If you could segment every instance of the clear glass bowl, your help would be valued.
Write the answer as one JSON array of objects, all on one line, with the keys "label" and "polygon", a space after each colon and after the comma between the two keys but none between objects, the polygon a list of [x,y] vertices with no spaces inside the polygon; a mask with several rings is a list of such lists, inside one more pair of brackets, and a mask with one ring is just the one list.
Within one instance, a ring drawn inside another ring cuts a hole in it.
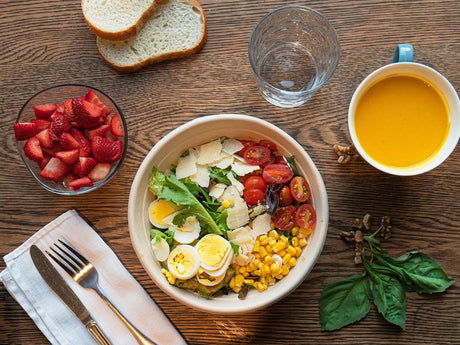
[{"label": "clear glass bowl", "polygon": [[119,114],[120,122],[124,136],[119,138],[123,143],[123,153],[121,159],[113,163],[110,171],[106,177],[102,180],[94,183],[93,187],[83,187],[75,191],[65,186],[61,183],[56,183],[51,180],[45,179],[40,176],[41,169],[38,163],[31,160],[24,154],[24,146],[27,140],[21,141],[16,141],[19,153],[27,168],[31,174],[42,187],[51,192],[62,195],[78,195],[90,192],[104,185],[117,173],[121,166],[127,151],[128,137],[127,126],[122,111],[111,97],[102,91],[91,86],[80,84],[61,84],[46,88],[36,93],[25,102],[18,115],[16,122],[28,122],[35,117],[33,107],[39,105],[51,103],[60,104],[70,98],[86,96],[84,95],[91,89],[97,96],[101,102],[105,104],[113,113]]}]

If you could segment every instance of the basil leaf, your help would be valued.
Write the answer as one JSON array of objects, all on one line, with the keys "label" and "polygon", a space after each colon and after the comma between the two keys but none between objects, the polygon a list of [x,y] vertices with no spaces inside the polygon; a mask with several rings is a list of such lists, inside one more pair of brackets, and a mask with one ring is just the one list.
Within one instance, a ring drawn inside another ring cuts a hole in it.
[{"label": "basil leaf", "polygon": [[371,263],[365,267],[371,278],[371,290],[374,302],[379,312],[387,321],[396,325],[405,330],[406,312],[406,291],[400,281],[396,278],[390,275],[385,274],[385,269],[381,270],[381,266],[376,264]]},{"label": "basil leaf", "polygon": [[358,321],[367,315],[370,309],[370,287],[366,274],[360,275],[355,274],[343,280],[327,284],[322,290],[319,304],[320,316],[321,330],[326,331],[331,331]]},{"label": "basil leaf", "polygon": [[411,251],[395,259],[388,255],[384,254],[376,254],[379,263],[385,266],[394,272],[393,275],[397,276],[407,291],[414,291],[420,294],[423,293],[436,293],[445,291],[448,287],[454,283],[455,279],[450,279],[437,262],[426,254],[416,251]]}]

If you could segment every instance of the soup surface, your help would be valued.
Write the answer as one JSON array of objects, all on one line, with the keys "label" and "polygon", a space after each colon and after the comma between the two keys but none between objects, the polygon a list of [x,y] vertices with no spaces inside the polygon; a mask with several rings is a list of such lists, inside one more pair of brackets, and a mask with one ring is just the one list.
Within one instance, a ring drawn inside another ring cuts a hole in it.
[{"label": "soup surface", "polygon": [[380,164],[394,168],[410,168],[427,162],[437,154],[447,137],[450,125],[448,104],[443,94],[434,86],[427,81],[413,75],[395,74],[383,78],[372,85],[365,91],[357,103],[354,122],[356,134],[360,144],[369,156]]}]

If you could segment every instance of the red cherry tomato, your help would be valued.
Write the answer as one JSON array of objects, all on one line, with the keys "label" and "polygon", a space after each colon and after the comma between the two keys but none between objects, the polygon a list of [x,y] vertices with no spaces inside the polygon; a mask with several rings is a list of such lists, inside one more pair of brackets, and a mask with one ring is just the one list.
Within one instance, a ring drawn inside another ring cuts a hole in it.
[{"label": "red cherry tomato", "polygon": [[256,145],[255,142],[247,140],[242,140],[240,141],[243,146],[243,148],[239,151],[237,153],[238,155],[243,156],[246,149],[251,146],[255,146]]},{"label": "red cherry tomato", "polygon": [[296,176],[291,180],[290,185],[290,189],[291,193],[295,200],[299,201],[300,202],[305,202],[310,197],[311,193],[309,185],[305,178],[301,176]]},{"label": "red cherry tomato", "polygon": [[261,176],[257,176],[253,175],[254,176],[250,176],[245,180],[244,185],[244,189],[247,190],[254,189],[258,189],[264,192],[265,193],[267,187],[267,183]]},{"label": "red cherry tomato", "polygon": [[287,183],[293,176],[293,172],[289,166],[285,164],[271,164],[264,167],[263,174],[263,179],[269,183],[279,183],[277,184]]},{"label": "red cherry tomato", "polygon": [[273,163],[278,164],[283,164],[287,165],[287,162],[283,156],[278,156],[275,158],[275,162]]},{"label": "red cherry tomato", "polygon": [[282,231],[288,230],[293,228],[295,224],[296,209],[294,206],[290,205],[290,206],[283,207],[278,210],[275,216],[274,223],[275,227]]},{"label": "red cherry tomato", "polygon": [[270,151],[270,152],[274,152],[277,151],[277,147],[276,144],[269,140],[268,140],[263,139],[259,141],[258,145],[267,147]]},{"label": "red cherry tomato", "polygon": [[280,192],[280,196],[279,203],[281,206],[287,206],[292,204],[293,202],[293,198],[290,189],[288,185],[284,185],[281,190]]},{"label": "red cherry tomato", "polygon": [[270,150],[267,148],[263,146],[249,146],[244,152],[243,157],[248,164],[255,165],[260,165],[265,163],[269,161],[270,159]]},{"label": "red cherry tomato", "polygon": [[297,210],[295,216],[295,221],[297,225],[301,228],[311,229],[315,226],[316,222],[316,214],[315,210],[311,204],[302,204]]},{"label": "red cherry tomato", "polygon": [[259,189],[249,189],[244,191],[244,199],[248,206],[254,206],[259,204],[263,202],[265,197],[265,192]]}]

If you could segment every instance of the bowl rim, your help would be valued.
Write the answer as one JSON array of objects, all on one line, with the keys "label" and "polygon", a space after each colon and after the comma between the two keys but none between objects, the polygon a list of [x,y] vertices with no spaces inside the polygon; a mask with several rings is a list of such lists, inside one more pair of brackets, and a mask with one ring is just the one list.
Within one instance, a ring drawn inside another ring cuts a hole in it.
[{"label": "bowl rim", "polygon": [[[177,301],[194,309],[213,314],[220,314],[224,315],[239,314],[264,308],[276,302],[285,297],[297,288],[307,277],[315,265],[323,249],[327,236],[329,212],[328,205],[328,199],[325,184],[316,166],[308,154],[298,142],[281,129],[265,120],[255,117],[247,115],[226,113],[226,114],[209,115],[194,119],[178,127],[170,132],[154,145],[145,157],[138,169],[132,183],[128,203],[128,224],[132,246],[136,254],[144,269],[154,283],[166,294]],[[199,303],[195,303],[193,298],[190,298],[185,294],[178,293],[168,287],[159,285],[151,273],[147,265],[142,258],[142,245],[135,237],[136,230],[135,225],[136,216],[134,211],[135,203],[134,197],[141,186],[143,172],[147,169],[151,169],[152,161],[152,157],[166,145],[169,140],[178,134],[192,127],[199,126],[218,119],[228,120],[230,119],[234,120],[243,119],[247,121],[255,122],[271,129],[283,135],[296,149],[304,151],[304,157],[308,162],[315,176],[308,177],[317,181],[321,196],[317,201],[321,206],[323,213],[323,222],[316,227],[321,228],[318,242],[315,247],[310,247],[311,253],[311,258],[306,266],[305,272],[298,277],[294,277],[287,290],[283,289],[272,291],[271,297],[251,306],[243,305],[228,308],[216,305],[212,307]]]},{"label": "bowl rim", "polygon": [[34,172],[26,158],[18,140],[15,139],[17,149],[22,160],[28,171],[39,184],[46,190],[55,194],[71,196],[85,194],[95,190],[101,187],[110,181],[116,174],[121,167],[127,152],[128,146],[128,129],[124,114],[121,109],[115,101],[110,95],[98,88],[91,85],[79,83],[63,83],[49,86],[38,91],[37,91],[24,102],[17,115],[15,123],[18,123],[21,115],[24,110],[33,99],[40,94],[49,90],[64,87],[80,87],[94,90],[102,94],[110,100],[115,106],[123,125],[123,130],[124,136],[122,140],[124,146],[122,156],[115,167],[104,180],[100,181],[92,187],[83,188],[76,191],[68,190],[60,190],[52,188],[39,179]]}]

